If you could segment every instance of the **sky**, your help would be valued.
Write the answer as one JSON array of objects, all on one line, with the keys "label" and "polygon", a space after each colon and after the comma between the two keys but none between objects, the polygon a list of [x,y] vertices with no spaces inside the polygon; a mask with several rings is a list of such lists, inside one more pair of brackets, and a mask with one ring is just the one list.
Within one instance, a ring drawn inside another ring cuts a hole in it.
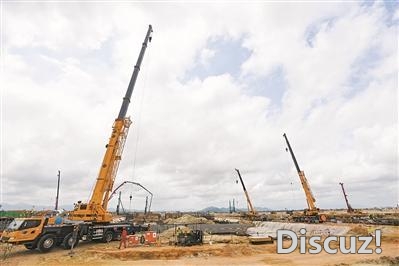
[{"label": "sky", "polygon": [[[346,208],[339,182],[343,182],[353,208],[397,206],[399,193],[398,176],[398,39],[399,7],[396,1],[266,2],[93,2],[33,2],[1,1],[1,177],[0,204],[5,208],[41,208],[54,206],[57,182],[57,170],[61,171],[60,206],[71,209],[77,200],[88,201],[94,185],[114,120],[117,115],[149,24],[153,26],[153,37],[145,55],[128,112],[133,122],[126,143],[115,186],[126,180],[140,183],[154,194],[151,210],[197,210],[210,206],[227,207],[229,200],[235,199],[239,208],[246,208],[245,197],[234,169],[239,168],[254,206],[276,209],[302,209],[306,207],[305,196],[292,160],[286,149],[283,133],[287,135],[301,168],[307,177],[319,208]],[[147,193],[137,186],[129,185],[122,188],[122,202],[126,209],[143,209]],[[108,206],[116,208],[115,197]]]}]

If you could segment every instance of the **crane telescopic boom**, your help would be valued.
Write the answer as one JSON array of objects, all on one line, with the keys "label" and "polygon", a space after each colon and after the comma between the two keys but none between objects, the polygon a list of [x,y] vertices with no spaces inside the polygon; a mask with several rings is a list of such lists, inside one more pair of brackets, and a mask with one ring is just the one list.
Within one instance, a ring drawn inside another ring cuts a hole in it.
[{"label": "crane telescopic boom", "polygon": [[75,206],[74,210],[70,214],[70,219],[73,220],[85,221],[104,222],[110,222],[112,218],[111,214],[107,210],[109,199],[109,195],[112,191],[113,186],[123,151],[129,128],[132,122],[126,115],[132,94],[137,78],[144,55],[148,44],[151,41],[152,27],[150,24],[139,55],[124,98],[118,115],[114,122],[111,136],[107,145],[106,146],[106,150],[100,169],[95,186],[91,195],[89,203],[84,203],[78,202]]},{"label": "crane telescopic boom", "polygon": [[242,186],[247,200],[247,204],[250,216],[251,215],[256,215],[256,212],[253,206],[249,197],[249,195],[247,191],[241,176],[239,169],[234,169],[236,170]]},{"label": "crane telescopic boom", "polygon": [[344,197],[346,202],[347,208],[347,212],[349,213],[353,213],[354,211],[354,210],[349,203],[348,198],[347,200],[347,195],[344,188],[344,184],[343,183],[339,183],[341,186]]},{"label": "crane telescopic boom", "polygon": [[304,190],[309,211],[318,211],[318,208],[317,208],[315,203],[316,201],[311,190],[310,186],[304,173],[300,168],[297,161],[290,144],[287,137],[285,133],[283,135],[287,144],[290,153],[293,160],[299,176],[303,189]]}]

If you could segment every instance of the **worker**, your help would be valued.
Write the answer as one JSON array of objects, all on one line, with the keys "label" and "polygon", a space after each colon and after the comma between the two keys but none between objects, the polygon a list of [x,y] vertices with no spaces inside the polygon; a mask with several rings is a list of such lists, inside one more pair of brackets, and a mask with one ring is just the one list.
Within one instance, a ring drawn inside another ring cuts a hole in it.
[{"label": "worker", "polygon": [[127,234],[128,236],[127,232],[126,227],[123,227],[122,230],[121,234],[121,238],[120,242],[119,249],[121,249],[123,243],[124,247],[125,248],[126,248]]}]

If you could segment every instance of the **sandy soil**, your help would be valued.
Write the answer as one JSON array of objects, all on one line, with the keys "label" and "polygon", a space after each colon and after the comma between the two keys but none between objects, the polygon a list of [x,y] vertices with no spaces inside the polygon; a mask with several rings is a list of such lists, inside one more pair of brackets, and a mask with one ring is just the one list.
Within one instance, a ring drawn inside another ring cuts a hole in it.
[{"label": "sandy soil", "polygon": [[[131,247],[120,250],[118,248],[119,242],[112,242],[108,244],[100,243],[82,243],[75,249],[73,255],[69,255],[69,251],[57,248],[49,253],[44,254],[37,251],[26,250],[23,246],[14,247],[6,260],[0,262],[1,265],[131,265],[134,261],[134,265],[326,265],[330,266],[337,265],[341,266],[350,265],[377,265],[376,259],[386,256],[394,258],[399,255],[399,233],[397,228],[385,228],[389,234],[383,234],[381,249],[384,251],[380,254],[343,254],[339,253],[332,255],[324,253],[316,254],[300,254],[298,249],[290,254],[276,254],[276,244],[252,245],[247,243],[227,244],[229,243],[205,244],[201,246],[184,247],[166,246],[151,246]],[[370,248],[374,248],[374,244],[370,244]]]}]

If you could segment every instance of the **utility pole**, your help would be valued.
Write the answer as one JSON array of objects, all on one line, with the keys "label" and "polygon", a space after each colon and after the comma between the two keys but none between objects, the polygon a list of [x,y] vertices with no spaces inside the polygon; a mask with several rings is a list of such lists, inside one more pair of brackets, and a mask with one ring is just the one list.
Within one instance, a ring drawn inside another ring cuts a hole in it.
[{"label": "utility pole", "polygon": [[129,213],[131,213],[131,206],[132,198],[132,194],[130,194],[129,199],[130,199],[129,206]]},{"label": "utility pole", "polygon": [[148,196],[146,196],[145,204],[144,215],[148,214],[147,213],[148,203]]},{"label": "utility pole", "polygon": [[60,170],[58,170],[58,175],[57,190],[56,199],[55,206],[55,210],[58,210],[58,207],[59,193],[60,177]]}]

